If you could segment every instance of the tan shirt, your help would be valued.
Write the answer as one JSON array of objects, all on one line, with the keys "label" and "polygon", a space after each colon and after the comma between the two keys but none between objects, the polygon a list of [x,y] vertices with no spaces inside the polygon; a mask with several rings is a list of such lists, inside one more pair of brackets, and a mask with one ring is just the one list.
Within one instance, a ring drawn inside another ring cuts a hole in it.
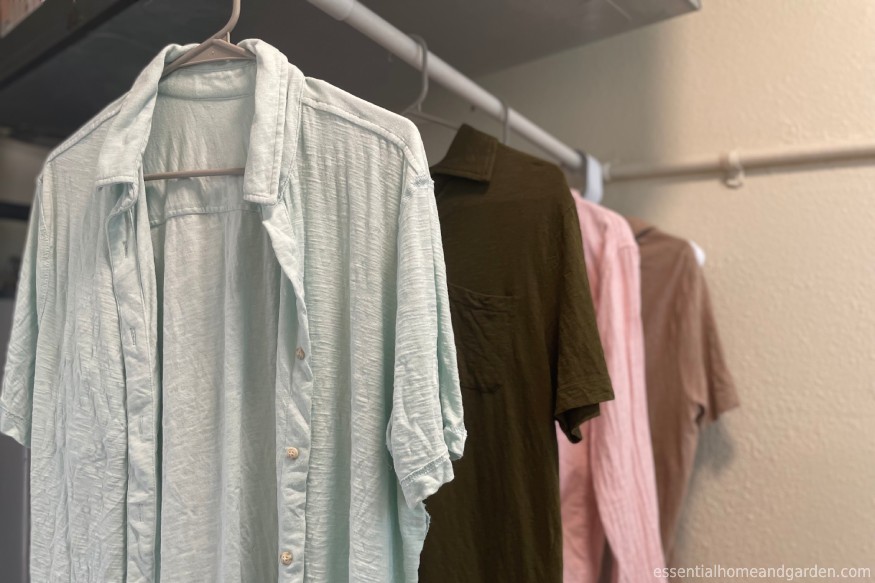
[{"label": "tan shirt", "polygon": [[688,242],[665,233],[639,219],[629,219],[641,253],[642,315],[645,339],[645,366],[651,431],[654,453],[662,538],[667,561],[671,562],[677,526],[692,470],[700,432],[705,425],[739,404],[733,381],[726,365],[703,273]]}]

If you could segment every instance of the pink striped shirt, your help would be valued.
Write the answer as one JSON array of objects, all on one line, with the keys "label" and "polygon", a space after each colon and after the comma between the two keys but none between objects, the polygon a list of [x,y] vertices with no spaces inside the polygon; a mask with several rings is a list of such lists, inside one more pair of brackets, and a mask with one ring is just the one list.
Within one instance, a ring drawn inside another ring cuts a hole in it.
[{"label": "pink striped shirt", "polygon": [[615,393],[615,400],[601,404],[601,415],[583,425],[583,442],[574,446],[565,439],[559,439],[561,501],[563,532],[564,583],[587,583],[600,581],[607,541],[611,551],[610,572],[615,583],[665,582],[664,578],[654,577],[654,570],[665,566],[660,536],[657,497],[645,382],[644,344],[641,314],[639,251],[632,231],[624,218],[609,210],[584,200],[573,190],[579,217],[589,280],[597,315],[597,323]]}]

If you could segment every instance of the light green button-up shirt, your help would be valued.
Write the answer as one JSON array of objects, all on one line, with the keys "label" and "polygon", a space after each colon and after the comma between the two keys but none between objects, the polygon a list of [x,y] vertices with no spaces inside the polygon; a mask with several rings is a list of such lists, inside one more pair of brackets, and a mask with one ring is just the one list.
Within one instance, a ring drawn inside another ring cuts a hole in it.
[{"label": "light green button-up shirt", "polygon": [[[451,461],[462,454],[465,435],[440,236],[432,184],[420,138],[411,122],[304,75],[275,49],[259,41],[243,41],[258,61],[198,65],[160,80],[164,63],[181,55],[184,47],[169,46],[148,65],[130,90],[51,154],[41,175],[31,217],[0,404],[0,430],[32,448],[32,580],[42,582],[225,582],[312,581],[317,583],[415,581],[428,518],[422,501],[453,476]],[[143,182],[144,172],[245,166],[245,175]]]}]

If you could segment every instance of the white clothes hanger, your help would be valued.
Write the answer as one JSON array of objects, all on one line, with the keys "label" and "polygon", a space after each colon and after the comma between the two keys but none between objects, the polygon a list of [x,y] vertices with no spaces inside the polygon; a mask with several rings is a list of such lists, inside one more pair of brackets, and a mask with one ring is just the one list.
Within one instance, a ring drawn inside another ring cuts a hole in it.
[{"label": "white clothes hanger", "polygon": [[599,160],[593,156],[581,152],[585,159],[586,171],[586,181],[585,188],[582,194],[584,199],[597,204],[602,202],[604,194],[604,178],[603,167]]},{"label": "white clothes hanger", "polygon": [[421,79],[421,85],[420,92],[415,101],[409,106],[402,111],[402,115],[413,118],[424,120],[454,130],[460,130],[460,125],[422,111],[422,105],[428,94],[429,88],[428,65],[428,57],[429,53],[425,39],[418,35],[410,35],[419,45],[422,56]]},{"label": "white clothes hanger", "polygon": [[696,259],[696,260],[700,267],[705,265],[706,259],[706,254],[703,248],[694,241],[692,240],[688,240],[689,244],[693,249]]},{"label": "white clothes hanger", "polygon": [[[234,28],[239,20],[241,0],[232,0],[232,13],[228,22],[221,30],[199,45],[188,51],[183,55],[165,66],[162,75],[162,79],[182,67],[211,62],[234,60],[255,60],[255,55],[249,51],[230,43],[230,33]],[[196,170],[189,170],[154,173],[144,175],[144,181],[149,181],[212,176],[242,176],[245,170],[242,166],[234,168],[227,168]]]},{"label": "white clothes hanger", "polygon": [[575,185],[580,197],[595,204],[601,204],[604,194],[604,185],[609,170],[595,157],[580,150],[575,150],[583,162],[580,169],[570,168],[567,166],[562,166],[565,171],[573,176],[582,178],[582,185],[580,180],[575,180]]}]

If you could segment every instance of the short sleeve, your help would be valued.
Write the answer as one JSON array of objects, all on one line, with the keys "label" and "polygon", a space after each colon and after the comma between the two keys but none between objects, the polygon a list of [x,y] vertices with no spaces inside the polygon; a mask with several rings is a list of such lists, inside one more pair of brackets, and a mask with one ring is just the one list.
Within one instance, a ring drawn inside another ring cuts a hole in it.
[{"label": "short sleeve", "polygon": [[450,322],[449,303],[438,219],[431,178],[426,175],[413,179],[403,195],[399,218],[398,240],[397,303],[395,331],[394,378],[391,414],[387,431],[387,444],[407,505],[412,508],[439,489],[441,485],[453,479],[452,460],[461,457],[465,439],[461,394],[453,334]]},{"label": "short sleeve", "polygon": [[555,401],[554,416],[562,430],[571,442],[579,442],[582,438],[580,430],[581,423],[599,414],[599,403],[613,399],[613,392],[600,339],[587,273],[577,211],[570,195],[562,207],[557,227],[560,231],[557,241],[560,247],[557,251],[559,273],[557,280],[557,338],[555,344],[557,352],[554,364],[554,385]]},{"label": "short sleeve", "polygon": [[36,367],[37,341],[39,335],[41,302],[41,257],[47,248],[42,240],[43,227],[40,204],[42,180],[38,180],[36,193],[30,215],[25,245],[19,273],[18,285],[14,303],[12,328],[0,393],[0,433],[6,434],[28,448],[30,444],[34,381]]},{"label": "short sleeve", "polygon": [[454,461],[462,457],[467,436],[464,419],[457,354],[448,291],[448,287],[439,220],[432,184],[430,181],[426,201],[431,207],[428,214],[432,220],[431,235],[435,281],[435,293],[437,308],[437,334],[441,413],[444,439],[450,458]]},{"label": "short sleeve", "polygon": [[702,413],[699,418],[699,423],[703,426],[718,419],[724,413],[740,405],[732,375],[726,362],[708,289],[702,270],[697,264],[695,268],[698,281],[696,285],[697,295],[695,304],[697,309],[697,319],[695,324],[698,328],[695,338],[698,343],[695,349],[700,356],[702,371],[701,391],[697,400],[702,409]]}]

